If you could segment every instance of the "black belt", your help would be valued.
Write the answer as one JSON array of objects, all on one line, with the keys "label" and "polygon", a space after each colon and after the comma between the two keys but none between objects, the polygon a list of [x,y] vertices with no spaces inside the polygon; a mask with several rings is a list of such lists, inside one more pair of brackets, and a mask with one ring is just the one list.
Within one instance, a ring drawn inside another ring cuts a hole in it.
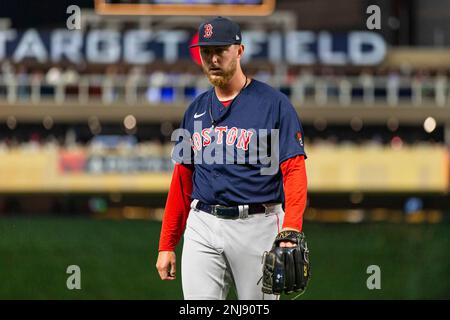
[{"label": "black belt", "polygon": [[195,206],[196,209],[200,210],[219,217],[226,218],[239,218],[239,217],[243,218],[250,214],[258,214],[266,212],[266,207],[262,204],[254,204],[234,206],[211,205],[206,204],[198,201]]}]

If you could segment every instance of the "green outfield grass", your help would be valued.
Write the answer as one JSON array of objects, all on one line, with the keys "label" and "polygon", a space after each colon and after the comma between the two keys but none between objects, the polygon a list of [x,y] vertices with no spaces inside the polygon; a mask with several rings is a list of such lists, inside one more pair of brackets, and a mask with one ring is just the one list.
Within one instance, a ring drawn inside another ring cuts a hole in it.
[{"label": "green outfield grass", "polygon": [[[0,218],[0,299],[182,299],[180,272],[176,281],[168,282],[160,281],[155,268],[160,227],[160,223],[148,221],[129,221],[95,220],[84,218],[6,218]],[[308,290],[300,299],[435,299],[450,298],[450,225],[364,224],[314,224],[306,222],[304,228],[311,252],[312,278]],[[66,287],[68,265],[78,265],[81,269],[81,290],[70,291]],[[367,290],[366,283],[368,276],[366,270],[369,265],[378,265],[381,269],[381,290]],[[236,297],[232,292],[230,298]]]}]

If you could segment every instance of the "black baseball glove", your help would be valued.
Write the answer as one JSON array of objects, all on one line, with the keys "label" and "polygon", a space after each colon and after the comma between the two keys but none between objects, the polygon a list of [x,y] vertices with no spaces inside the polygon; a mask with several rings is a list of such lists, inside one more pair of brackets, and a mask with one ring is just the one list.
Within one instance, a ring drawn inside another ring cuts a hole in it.
[{"label": "black baseball glove", "polygon": [[[310,270],[309,252],[304,234],[296,231],[282,231],[276,236],[272,249],[268,252],[264,252],[263,263],[262,292],[268,294],[276,294],[298,292],[305,290],[311,275]],[[281,241],[289,241],[297,245],[294,247],[278,247]]]}]

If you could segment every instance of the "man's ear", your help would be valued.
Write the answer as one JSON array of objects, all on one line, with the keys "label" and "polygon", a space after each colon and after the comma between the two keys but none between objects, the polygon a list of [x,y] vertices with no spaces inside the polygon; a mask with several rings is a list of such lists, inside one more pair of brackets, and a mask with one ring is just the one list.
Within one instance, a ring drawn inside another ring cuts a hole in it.
[{"label": "man's ear", "polygon": [[241,44],[240,46],[239,44],[238,53],[238,58],[242,58],[245,48],[243,44]]}]

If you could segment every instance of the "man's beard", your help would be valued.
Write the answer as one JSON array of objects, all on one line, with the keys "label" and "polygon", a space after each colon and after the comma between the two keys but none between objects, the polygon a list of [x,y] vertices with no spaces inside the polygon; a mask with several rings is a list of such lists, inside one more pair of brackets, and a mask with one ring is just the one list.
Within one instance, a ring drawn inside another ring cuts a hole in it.
[{"label": "man's beard", "polygon": [[203,72],[207,75],[208,79],[212,85],[221,88],[225,87],[229,82],[234,75],[236,71],[237,67],[237,59],[233,59],[235,60],[232,60],[227,70],[221,70],[221,72],[216,74],[212,74],[210,73],[208,68],[204,66],[203,67]]}]

